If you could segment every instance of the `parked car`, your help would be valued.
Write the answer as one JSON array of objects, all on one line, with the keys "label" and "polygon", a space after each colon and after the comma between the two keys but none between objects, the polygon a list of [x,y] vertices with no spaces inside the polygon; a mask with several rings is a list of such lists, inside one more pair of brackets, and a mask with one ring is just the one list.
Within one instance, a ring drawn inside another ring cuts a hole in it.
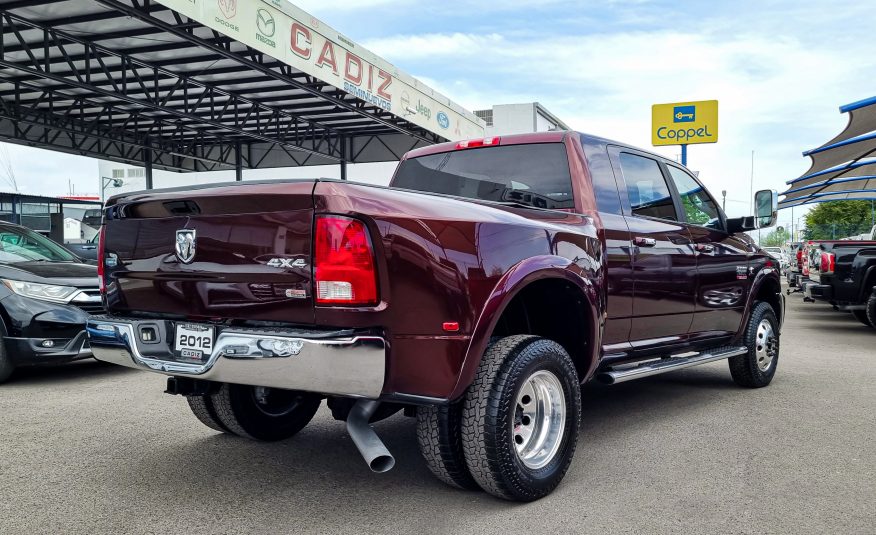
[{"label": "parked car", "polygon": [[99,234],[95,234],[93,238],[82,243],[76,243],[68,242],[63,245],[80,258],[87,261],[97,261],[97,256],[98,242]]},{"label": "parked car", "polygon": [[791,293],[791,288],[797,287],[802,277],[803,255],[803,243],[801,242],[791,243],[788,250],[789,262],[786,274],[787,280],[790,287],[787,293]]},{"label": "parked car", "polygon": [[103,310],[99,291],[96,266],[82,264],[78,258],[53,241],[27,228],[7,223],[0,223],[0,322],[2,341],[0,345],[0,382],[6,381],[16,367],[63,362],[89,357],[91,353],[85,331],[85,325],[89,315]]},{"label": "parked car", "polygon": [[82,218],[81,223],[90,227],[95,228],[99,228],[101,225],[103,212],[102,209],[89,209],[85,210]]},{"label": "parked car", "polygon": [[612,384],[728,358],[731,378],[744,387],[766,387],[776,372],[784,305],[776,263],[742,231],[775,224],[777,193],[766,190],[756,194],[757,217],[728,219],[695,176],[674,161],[619,143],[572,132],[550,132],[434,145],[412,151],[400,163],[389,188],[329,180],[251,182],[125,194],[108,200],[99,258],[109,315],[89,319],[88,330],[96,359],[168,375],[168,393],[185,395],[196,418],[215,430],[262,440],[286,439],[306,426],[325,397],[336,419],[346,420],[348,432],[373,471],[388,471],[395,461],[368,423],[402,410],[416,416],[418,444],[430,469],[441,480],[456,487],[477,488],[510,500],[532,501],[550,493],[564,476],[576,448],[581,411],[580,384],[594,378]]},{"label": "parked car", "polygon": [[811,249],[813,258],[809,275],[810,281],[805,287],[805,296],[810,299],[827,302],[842,310],[850,311],[861,323],[876,328],[876,241],[855,241],[841,240],[813,242]]},{"label": "parked car", "polygon": [[781,247],[776,247],[768,246],[763,248],[764,252],[765,252],[779,263],[781,269],[783,272],[786,264],[785,256]]},{"label": "parked car", "polygon": [[874,225],[869,232],[864,233],[846,238],[843,240],[860,241],[876,241],[876,225]]}]

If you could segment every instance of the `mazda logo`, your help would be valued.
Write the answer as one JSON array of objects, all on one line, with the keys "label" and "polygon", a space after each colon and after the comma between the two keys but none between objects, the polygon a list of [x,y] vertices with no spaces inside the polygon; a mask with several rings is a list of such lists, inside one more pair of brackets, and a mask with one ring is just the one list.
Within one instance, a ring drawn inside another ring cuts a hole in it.
[{"label": "mazda logo", "polygon": [[258,30],[261,34],[267,37],[273,37],[275,32],[275,21],[270,12],[264,9],[258,9],[256,22]]}]

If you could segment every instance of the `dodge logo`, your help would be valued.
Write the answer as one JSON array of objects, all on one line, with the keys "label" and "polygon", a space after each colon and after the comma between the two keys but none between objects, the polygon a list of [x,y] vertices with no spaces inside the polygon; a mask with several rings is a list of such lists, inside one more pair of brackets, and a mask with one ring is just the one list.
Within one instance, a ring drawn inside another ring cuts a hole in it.
[{"label": "dodge logo", "polygon": [[175,250],[176,256],[182,263],[187,264],[191,263],[194,259],[196,248],[196,231],[193,229],[181,229],[176,231],[176,235]]},{"label": "dodge logo", "polygon": [[219,0],[218,3],[220,9],[222,13],[226,19],[231,19],[236,15],[237,5],[237,0]]}]

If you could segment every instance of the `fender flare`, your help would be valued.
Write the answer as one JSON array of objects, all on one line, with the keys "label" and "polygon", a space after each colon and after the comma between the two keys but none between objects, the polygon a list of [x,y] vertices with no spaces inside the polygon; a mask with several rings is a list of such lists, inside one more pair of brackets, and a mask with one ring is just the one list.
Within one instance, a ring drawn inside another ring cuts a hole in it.
[{"label": "fender flare", "polygon": [[598,304],[598,288],[584,270],[566,258],[550,255],[543,255],[525,259],[512,267],[501,278],[486,301],[474,329],[454,388],[448,399],[455,400],[462,396],[473,381],[482,356],[489,344],[490,336],[508,305],[521,290],[537,281],[549,279],[559,279],[567,281],[580,290],[586,301],[588,321],[588,336],[592,341],[591,345],[590,364],[585,377],[580,378],[582,382],[591,376],[596,368],[598,352],[601,345],[599,338],[601,333],[602,312]]},{"label": "fender flare", "polygon": [[[781,281],[778,277],[778,272],[771,268],[769,269],[762,269],[757,272],[751,285],[740,325],[736,335],[737,339],[742,336],[750,318],[755,299],[764,284],[771,281],[777,285],[780,302],[784,304],[784,296],[781,290]],[[785,313],[783,309],[779,322],[783,325]],[[775,278],[771,275],[775,273]]]},{"label": "fender flare", "polygon": [[875,291],[876,293],[876,287],[868,288],[868,281],[876,281],[876,264],[873,264],[868,267],[861,280],[861,287],[859,291],[861,302],[866,302]]}]

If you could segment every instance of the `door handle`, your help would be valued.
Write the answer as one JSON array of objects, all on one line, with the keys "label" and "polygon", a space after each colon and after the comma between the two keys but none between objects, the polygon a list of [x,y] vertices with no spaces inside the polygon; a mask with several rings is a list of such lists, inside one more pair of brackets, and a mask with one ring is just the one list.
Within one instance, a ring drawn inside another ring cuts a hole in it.
[{"label": "door handle", "polygon": [[697,244],[696,247],[696,251],[702,253],[708,253],[706,254],[713,253],[715,250],[715,246],[712,244],[705,243],[707,244]]},{"label": "door handle", "polygon": [[657,245],[657,240],[653,238],[640,237],[636,237],[634,241],[636,246],[645,247],[653,247]]}]

